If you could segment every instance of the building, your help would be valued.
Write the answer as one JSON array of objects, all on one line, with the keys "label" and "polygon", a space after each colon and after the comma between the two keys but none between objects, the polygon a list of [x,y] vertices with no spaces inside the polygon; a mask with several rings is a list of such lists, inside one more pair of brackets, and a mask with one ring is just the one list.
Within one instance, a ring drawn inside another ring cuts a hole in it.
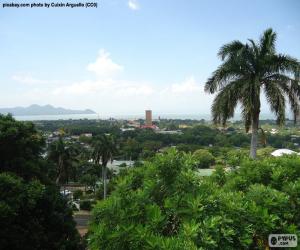
[{"label": "building", "polygon": [[298,153],[292,150],[288,149],[278,149],[274,151],[270,154],[275,157],[279,157],[284,155],[288,155],[295,154],[299,155],[300,153]]},{"label": "building", "polygon": [[145,125],[148,126],[152,126],[152,111],[150,110],[146,110],[145,112],[146,118]]},{"label": "building", "polygon": [[154,123],[153,125],[152,118],[152,110],[145,110],[145,114],[146,118],[145,120],[145,124],[140,126],[141,129],[148,129],[146,128],[156,130],[160,129],[158,127],[158,125],[157,127]]},{"label": "building", "polygon": [[182,131],[180,130],[159,130],[155,133],[164,134],[182,134]]},{"label": "building", "polygon": [[191,128],[192,126],[184,124],[179,124],[179,126],[178,126],[180,129]]},{"label": "building", "polygon": [[136,129],[134,128],[121,128],[121,130],[122,132],[133,131]]},{"label": "building", "polygon": [[79,136],[81,136],[91,138],[93,137],[92,133],[84,133]]},{"label": "building", "polygon": [[128,121],[126,125],[129,127],[136,128],[140,128],[140,124],[141,125],[139,121]]}]

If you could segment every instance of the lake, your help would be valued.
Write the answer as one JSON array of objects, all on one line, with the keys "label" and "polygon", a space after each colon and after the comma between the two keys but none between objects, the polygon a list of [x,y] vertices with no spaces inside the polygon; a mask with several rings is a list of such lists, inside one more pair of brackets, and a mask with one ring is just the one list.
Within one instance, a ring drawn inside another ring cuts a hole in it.
[{"label": "lake", "polygon": [[[111,115],[113,116],[94,114],[71,114],[69,115],[42,115],[20,116],[14,116],[15,119],[21,121],[28,121],[51,120],[68,120],[73,119],[71,120],[88,119],[92,120],[99,119],[110,119],[108,118],[131,120],[141,119],[145,119],[145,114],[129,115]],[[211,115],[209,114],[154,114],[153,117],[154,121],[160,117],[162,119],[187,119],[198,120],[205,119],[206,121],[210,121],[211,119]],[[261,114],[260,119],[274,119],[274,116],[271,114]],[[242,115],[238,114],[231,120],[241,120],[241,116]]]},{"label": "lake", "polygon": [[[88,119],[92,120],[99,119],[108,119],[112,117],[116,119],[126,119],[130,120],[141,119],[145,119],[144,114],[134,115],[125,115],[105,116],[101,116],[97,114],[71,114],[69,115],[42,115],[20,116],[14,116],[15,119],[21,121],[29,121],[50,120],[68,120],[73,119],[71,120]],[[153,118],[154,120],[159,118],[158,117],[160,116],[161,119],[190,119],[199,120],[204,119],[208,120],[210,119],[210,115],[205,115],[173,114],[163,114],[161,115],[154,115]]]},{"label": "lake", "polygon": [[15,119],[21,121],[30,121],[47,120],[67,120],[71,119],[75,120],[84,119],[99,119],[99,118],[98,114],[71,114],[69,115],[40,115],[22,116],[14,116]]}]

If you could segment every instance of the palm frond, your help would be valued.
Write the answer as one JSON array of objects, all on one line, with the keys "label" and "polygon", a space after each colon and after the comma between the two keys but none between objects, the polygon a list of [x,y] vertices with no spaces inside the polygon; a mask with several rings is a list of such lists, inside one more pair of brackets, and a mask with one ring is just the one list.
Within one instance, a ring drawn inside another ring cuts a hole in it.
[{"label": "palm frond", "polygon": [[[299,82],[295,80],[291,80],[290,79],[289,84],[285,84],[285,92],[287,96],[293,116],[294,124],[296,124],[297,119],[300,113],[300,105],[299,101],[300,93],[300,89]],[[281,85],[283,85],[283,83],[278,83]]]},{"label": "palm frond", "polygon": [[244,119],[245,129],[246,133],[248,133],[250,129],[252,122],[252,117],[251,112],[248,111],[250,110],[248,110],[244,108],[243,107],[242,113],[243,121]]},{"label": "palm frond", "polygon": [[274,112],[277,118],[277,124],[279,125],[283,125],[285,121],[285,100],[284,91],[283,93],[282,89],[278,88],[274,82],[270,81],[264,85],[265,89],[264,87],[266,97],[269,104],[272,112]]},{"label": "palm frond", "polygon": [[242,90],[243,86],[247,82],[243,79],[239,79],[229,83],[229,84],[222,88],[214,100],[212,107],[212,110],[213,120],[215,124],[221,124],[224,126],[226,123],[226,121],[234,116],[234,111],[242,94]]},{"label": "palm frond", "polygon": [[209,93],[215,93],[215,92],[220,90],[224,87],[231,82],[236,80],[240,78],[240,76],[243,76],[248,73],[246,65],[242,65],[239,59],[235,58],[234,59],[228,60],[221,65],[219,66],[217,70],[213,72],[212,76],[209,78],[205,84],[205,91]]},{"label": "palm frond", "polygon": [[274,54],[275,52],[275,48],[277,36],[277,34],[270,28],[265,31],[260,39],[260,46],[261,56],[263,56],[263,57],[268,54]]},{"label": "palm frond", "polygon": [[296,78],[297,74],[299,74],[300,66],[300,64],[298,60],[297,59],[287,55],[281,54],[277,54],[279,55],[273,55],[269,57],[268,56],[267,66],[269,66],[269,71],[272,72],[276,72],[284,74],[289,74]]},{"label": "palm frond", "polygon": [[237,40],[236,40],[232,42],[224,45],[221,47],[218,53],[218,55],[223,61],[226,57],[235,56],[239,53],[244,46],[244,44]]},{"label": "palm frond", "polygon": [[257,46],[253,39],[248,39],[249,43],[250,42],[252,49],[253,50],[256,57],[259,55],[260,51],[260,50],[259,46]]}]

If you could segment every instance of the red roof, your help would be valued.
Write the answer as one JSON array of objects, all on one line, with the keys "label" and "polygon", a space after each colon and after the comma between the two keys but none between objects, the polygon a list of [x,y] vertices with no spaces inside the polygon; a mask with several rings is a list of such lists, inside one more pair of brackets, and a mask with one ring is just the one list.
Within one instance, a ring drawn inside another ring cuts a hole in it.
[{"label": "red roof", "polygon": [[142,125],[139,127],[143,129],[148,128],[153,129],[157,129],[157,126],[155,125]]}]

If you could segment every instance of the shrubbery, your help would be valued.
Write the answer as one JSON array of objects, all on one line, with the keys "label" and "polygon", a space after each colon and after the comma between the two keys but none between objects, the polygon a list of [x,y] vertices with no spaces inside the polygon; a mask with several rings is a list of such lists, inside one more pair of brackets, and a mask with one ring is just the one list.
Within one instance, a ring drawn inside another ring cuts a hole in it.
[{"label": "shrubbery", "polygon": [[196,162],[198,168],[208,168],[212,166],[215,162],[215,158],[208,150],[204,149],[197,149],[193,154],[194,157],[197,162],[197,164]]},{"label": "shrubbery", "polygon": [[48,169],[46,168],[47,164],[41,156],[43,151],[44,143],[43,137],[37,131],[32,123],[27,123],[15,121],[10,115],[4,116],[0,114],[0,227],[0,249],[6,249],[23,250],[40,249],[49,250],[56,249],[75,250],[85,248],[80,244],[80,236],[75,227],[75,223],[72,217],[72,211],[67,204],[67,202],[59,192],[59,188],[52,183],[47,175]]},{"label": "shrubbery", "polygon": [[147,162],[144,167],[128,170],[127,174],[119,177],[115,190],[108,199],[97,203],[93,211],[93,217],[89,235],[89,249],[217,249],[266,249],[268,236],[271,233],[299,233],[300,225],[300,159],[296,157],[268,158],[257,162],[245,159],[239,163],[240,168],[228,174],[220,166],[211,177],[198,177],[194,170],[194,158],[190,155],[172,150],[164,155],[157,155],[151,163]]},{"label": "shrubbery", "polygon": [[85,210],[89,211],[93,208],[92,207],[95,203],[94,201],[88,200],[81,200],[80,203],[80,208],[81,210]]},{"label": "shrubbery", "polygon": [[75,223],[72,217],[72,212],[69,208],[65,199],[61,196],[57,187],[43,184],[39,180],[26,181],[10,173],[0,173],[0,223],[1,227],[0,234],[0,249],[58,249],[81,249],[79,245],[80,237],[75,227]]},{"label": "shrubbery", "polygon": [[82,190],[75,190],[73,193],[73,199],[78,200],[76,199],[80,199],[83,195],[83,194]]}]

